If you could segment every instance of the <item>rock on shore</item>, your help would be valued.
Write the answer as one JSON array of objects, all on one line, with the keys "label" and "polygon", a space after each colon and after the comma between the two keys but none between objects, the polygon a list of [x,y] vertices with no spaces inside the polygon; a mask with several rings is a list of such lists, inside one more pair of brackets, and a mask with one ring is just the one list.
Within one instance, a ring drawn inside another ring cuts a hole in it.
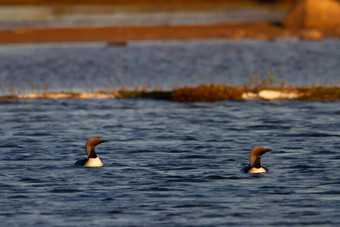
[{"label": "rock on shore", "polygon": [[287,16],[284,21],[284,25],[289,28],[301,29],[302,28],[308,29],[319,28],[319,29],[326,28],[335,28],[340,27],[340,5],[339,1],[335,0],[301,0]]}]

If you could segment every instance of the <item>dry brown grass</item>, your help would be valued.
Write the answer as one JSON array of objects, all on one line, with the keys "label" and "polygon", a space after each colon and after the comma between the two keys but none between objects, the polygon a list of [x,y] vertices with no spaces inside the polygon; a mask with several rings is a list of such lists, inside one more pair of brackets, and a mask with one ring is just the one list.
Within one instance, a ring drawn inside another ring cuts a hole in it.
[{"label": "dry brown grass", "polygon": [[1,95],[0,100],[5,101],[12,100],[16,100],[20,98],[16,95],[4,95],[6,96],[2,96]]},{"label": "dry brown grass", "polygon": [[285,99],[295,99],[303,101],[327,101],[340,100],[340,89],[339,85],[330,84],[326,86],[319,86],[313,85],[297,87],[299,86],[287,85],[283,79],[279,85],[276,84],[275,77],[268,72],[267,77],[262,77],[257,74],[250,74],[248,78],[248,83],[244,86],[232,86],[225,84],[220,85],[212,84],[203,84],[194,87],[186,86],[181,88],[177,88],[171,91],[160,88],[151,89],[146,86],[141,88],[129,90],[129,89],[122,87],[118,90],[108,89],[100,91],[88,91],[84,93],[78,93],[70,91],[56,92],[49,91],[49,83],[46,81],[43,82],[42,87],[34,84],[30,84],[32,93],[24,95],[24,91],[14,85],[16,83],[8,82],[8,87],[4,81],[0,84],[0,93],[4,96],[0,96],[0,100],[6,100],[34,98],[53,99],[60,99],[107,98],[143,98],[161,100],[167,100],[177,102],[213,102],[225,100],[235,100],[240,101],[249,97],[242,95],[249,93],[256,97],[256,95],[265,90],[278,91],[287,94],[297,94],[297,96],[292,96]]},{"label": "dry brown grass", "polygon": [[340,87],[329,87],[320,86],[316,87],[309,87],[299,88],[297,89],[301,95],[299,99],[299,100],[308,101],[331,101],[340,100]]},{"label": "dry brown grass", "polygon": [[182,102],[214,102],[224,100],[242,100],[242,96],[244,89],[240,87],[230,87],[227,85],[219,85],[209,84],[207,85],[203,84],[197,87],[186,87],[177,89],[172,93],[171,97],[171,101]]},{"label": "dry brown grass", "polygon": [[103,97],[106,98],[114,97],[119,98],[139,98],[161,100],[165,100],[177,102],[213,102],[225,100],[234,100],[239,101],[243,100],[242,94],[249,92],[257,93],[264,90],[272,90],[281,91],[287,93],[299,93],[297,100],[304,101],[340,101],[340,87],[328,87],[324,86],[312,87],[278,88],[270,89],[272,88],[250,89],[243,87],[231,87],[226,85],[203,84],[196,87],[185,87],[176,89],[172,91],[152,90],[151,91],[145,90],[133,90],[121,89],[118,91],[98,91],[91,93],[84,93],[84,94],[72,92],[54,92],[34,93],[26,95],[19,95],[12,93],[12,94],[0,96],[0,100],[13,100],[22,98],[27,99],[33,98],[52,99],[75,99]]},{"label": "dry brown grass", "polygon": [[[267,72],[267,77],[261,77],[261,75],[260,74],[256,74],[250,73],[248,76],[248,81],[246,87],[245,87],[247,90],[258,91],[262,89],[275,89],[279,87],[277,86],[276,85],[276,79],[274,75],[273,75],[269,72]],[[281,84],[280,88],[282,88],[283,85],[282,81]]]}]

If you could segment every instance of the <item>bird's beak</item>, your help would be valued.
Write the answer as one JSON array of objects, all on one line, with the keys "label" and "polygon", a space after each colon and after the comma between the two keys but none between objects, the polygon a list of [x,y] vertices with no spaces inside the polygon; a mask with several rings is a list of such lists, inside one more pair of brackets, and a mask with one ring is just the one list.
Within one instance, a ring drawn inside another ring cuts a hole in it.
[{"label": "bird's beak", "polygon": [[264,150],[267,152],[271,152],[273,150],[269,149]]},{"label": "bird's beak", "polygon": [[110,141],[108,140],[102,140],[101,143],[108,142]]}]

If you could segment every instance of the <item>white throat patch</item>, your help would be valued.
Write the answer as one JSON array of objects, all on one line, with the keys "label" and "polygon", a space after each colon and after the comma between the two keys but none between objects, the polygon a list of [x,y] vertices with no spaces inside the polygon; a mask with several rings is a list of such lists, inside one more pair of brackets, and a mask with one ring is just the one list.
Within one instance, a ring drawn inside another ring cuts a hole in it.
[{"label": "white throat patch", "polygon": [[98,158],[100,157],[95,157],[97,158],[89,158],[87,162],[86,162],[84,166],[89,167],[101,167],[103,166],[103,162]]},{"label": "white throat patch", "polygon": [[262,167],[258,168],[252,167],[254,168],[252,168],[247,172],[250,173],[264,173],[268,171]]}]

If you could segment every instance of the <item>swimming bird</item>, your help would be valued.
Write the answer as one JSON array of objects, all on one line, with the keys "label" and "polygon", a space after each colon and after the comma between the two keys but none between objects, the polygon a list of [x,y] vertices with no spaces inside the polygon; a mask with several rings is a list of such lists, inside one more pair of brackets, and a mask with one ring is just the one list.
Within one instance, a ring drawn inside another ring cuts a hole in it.
[{"label": "swimming bird", "polygon": [[242,169],[246,173],[263,173],[268,171],[266,168],[261,165],[261,156],[266,153],[272,151],[272,150],[264,148],[264,147],[257,146],[250,152],[249,159],[250,165]]},{"label": "swimming bird", "polygon": [[86,153],[88,157],[82,160],[78,160],[75,164],[77,165],[89,167],[102,167],[104,164],[96,154],[95,149],[96,146],[104,142],[108,142],[108,140],[103,140],[99,138],[93,137],[94,138],[90,138],[86,143],[85,148]]}]

